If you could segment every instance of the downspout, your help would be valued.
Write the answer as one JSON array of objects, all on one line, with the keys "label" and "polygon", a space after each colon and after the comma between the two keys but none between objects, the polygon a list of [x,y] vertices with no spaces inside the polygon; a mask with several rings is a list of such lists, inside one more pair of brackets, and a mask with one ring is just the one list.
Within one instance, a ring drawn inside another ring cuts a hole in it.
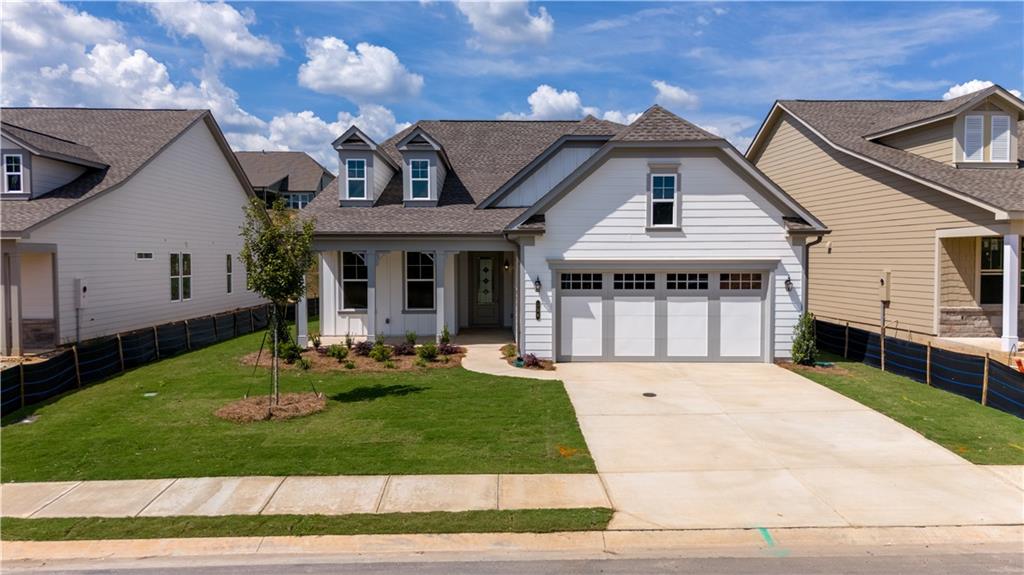
[{"label": "downspout", "polygon": [[802,294],[805,314],[809,312],[809,282],[810,248],[822,242],[824,235],[819,235],[814,241],[804,243],[804,257],[802,290],[804,294]]}]

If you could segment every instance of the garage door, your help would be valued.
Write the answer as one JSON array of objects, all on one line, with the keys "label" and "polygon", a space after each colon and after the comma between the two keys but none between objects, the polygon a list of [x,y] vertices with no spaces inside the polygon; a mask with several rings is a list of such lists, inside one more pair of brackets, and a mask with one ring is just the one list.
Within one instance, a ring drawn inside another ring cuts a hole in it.
[{"label": "garage door", "polygon": [[559,272],[557,291],[557,336],[559,361],[763,361],[767,346],[765,339],[768,273],[747,271],[625,272],[581,272]]}]

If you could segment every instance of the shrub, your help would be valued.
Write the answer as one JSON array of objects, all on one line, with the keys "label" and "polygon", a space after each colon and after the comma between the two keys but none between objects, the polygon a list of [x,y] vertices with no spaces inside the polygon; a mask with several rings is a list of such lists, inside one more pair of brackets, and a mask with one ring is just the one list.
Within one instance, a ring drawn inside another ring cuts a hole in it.
[{"label": "shrub", "polygon": [[452,355],[462,353],[464,352],[463,348],[449,343],[442,343],[437,347],[439,355]]},{"label": "shrub", "polygon": [[388,369],[396,369],[397,366],[396,366],[395,362],[391,360],[388,360],[384,362],[384,367]]},{"label": "shrub", "polygon": [[515,344],[510,343],[502,346],[501,351],[503,358],[508,359],[513,359],[518,356],[517,348]]},{"label": "shrub", "polygon": [[346,369],[355,369],[356,366],[354,362],[350,360],[349,360],[344,363],[345,370]]},{"label": "shrub", "polygon": [[440,356],[440,358],[439,358],[441,362],[446,364],[450,362],[451,357],[445,354]]},{"label": "shrub", "polygon": [[373,345],[371,350],[368,355],[372,359],[378,362],[384,362],[388,360],[392,357],[392,348],[380,341],[379,341]]},{"label": "shrub", "polygon": [[451,337],[447,324],[445,324],[442,329],[440,336],[440,343],[445,344],[450,343]]},{"label": "shrub", "polygon": [[312,345],[315,349],[319,349],[321,346],[321,338],[319,332],[314,332],[310,334],[310,341]]},{"label": "shrub", "polygon": [[331,357],[337,359],[338,362],[341,362],[346,359],[349,353],[349,349],[347,347],[337,344],[332,344],[328,349],[327,354]]},{"label": "shrub", "polygon": [[417,358],[413,364],[417,367],[423,368],[427,367],[427,362],[421,358]]},{"label": "shrub", "polygon": [[542,368],[541,360],[534,354],[530,353],[523,356],[524,367],[531,368]]},{"label": "shrub", "polygon": [[290,340],[279,345],[279,357],[283,359],[288,364],[293,364],[301,358],[301,348]]},{"label": "shrub", "polygon": [[427,343],[420,346],[417,350],[417,354],[419,358],[425,361],[434,361],[438,355],[438,347],[433,343]]},{"label": "shrub", "polygon": [[808,312],[804,312],[795,328],[791,353],[793,362],[798,364],[807,365],[812,365],[816,362],[817,352],[815,338],[815,331],[814,316]]},{"label": "shrub", "polygon": [[403,342],[393,346],[393,351],[395,356],[409,356],[416,355],[416,350],[415,345],[408,342]]},{"label": "shrub", "polygon": [[346,348],[351,349],[353,346],[353,338],[350,334],[346,334],[344,340],[344,344]]},{"label": "shrub", "polygon": [[312,366],[312,362],[307,358],[300,357],[296,363],[299,368],[304,371],[309,370]]},{"label": "shrub", "polygon": [[415,346],[417,338],[416,332],[412,331],[406,331],[405,336],[405,341],[411,345]]},{"label": "shrub", "polygon": [[362,356],[368,356],[374,345],[371,341],[360,341],[351,346],[352,351],[357,355]]}]

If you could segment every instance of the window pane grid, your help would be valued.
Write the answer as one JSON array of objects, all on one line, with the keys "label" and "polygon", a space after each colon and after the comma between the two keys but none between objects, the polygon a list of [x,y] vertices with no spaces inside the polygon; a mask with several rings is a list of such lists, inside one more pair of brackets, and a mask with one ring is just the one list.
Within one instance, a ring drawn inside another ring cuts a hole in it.
[{"label": "window pane grid", "polygon": [[762,274],[758,273],[723,273],[720,277],[720,289],[725,290],[758,290],[762,289]]},{"label": "window pane grid", "polygon": [[356,199],[361,199],[366,197],[365,164],[365,160],[357,159],[350,159],[346,161],[347,179],[347,193],[349,198]]},{"label": "window pane grid", "polygon": [[613,289],[618,290],[655,290],[655,273],[615,273],[613,276]]},{"label": "window pane grid", "polygon": [[22,159],[21,155],[4,155],[5,192],[23,192],[22,177]]},{"label": "window pane grid", "polygon": [[171,301],[181,301],[191,299],[191,254],[187,253],[171,253],[169,260],[170,265]]},{"label": "window pane grid", "polygon": [[669,273],[667,276],[667,289],[672,290],[707,290],[709,287],[709,273]]},{"label": "window pane grid", "polygon": [[429,197],[429,161],[425,160],[411,160],[411,194],[413,198],[425,198]]},{"label": "window pane grid", "polygon": [[435,291],[434,286],[434,258],[432,254],[423,252],[406,252],[406,309],[434,309],[435,305],[434,300]]},{"label": "window pane grid", "polygon": [[602,274],[596,273],[562,273],[560,277],[560,283],[561,289],[572,290],[600,290],[603,286]]},{"label": "window pane grid", "polygon": [[233,289],[232,281],[232,277],[233,265],[232,258],[230,254],[226,254],[226,293],[232,293]]},{"label": "window pane grid", "polygon": [[651,226],[671,226],[676,225],[676,175],[670,174],[668,175],[651,175]]}]

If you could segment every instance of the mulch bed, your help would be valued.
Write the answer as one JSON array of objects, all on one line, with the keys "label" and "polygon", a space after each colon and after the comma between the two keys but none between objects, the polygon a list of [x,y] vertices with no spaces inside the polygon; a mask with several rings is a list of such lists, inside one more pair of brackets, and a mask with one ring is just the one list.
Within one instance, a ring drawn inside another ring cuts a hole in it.
[{"label": "mulch bed", "polygon": [[[304,352],[302,356],[310,361],[311,367],[309,371],[318,372],[389,372],[458,367],[461,363],[464,353],[449,355],[447,363],[440,355],[436,361],[426,363],[425,368],[415,365],[418,356],[392,356],[391,360],[395,367],[387,368],[384,362],[378,362],[366,356],[359,356],[351,351],[345,360],[338,362],[335,358],[321,354],[315,350],[311,349]],[[243,365],[254,366],[258,352],[253,352],[242,357],[241,361]],[[258,364],[262,367],[271,368],[271,358],[265,349]],[[281,360],[281,369],[301,371],[297,364],[287,364]],[[346,361],[351,361],[356,366],[350,370],[345,367]]]},{"label": "mulch bed", "polygon": [[272,397],[266,396],[256,396],[243,399],[227,404],[215,412],[216,417],[237,423],[250,423],[258,421],[275,420],[283,420],[306,416],[322,411],[326,405],[326,397],[312,392],[303,393],[288,393],[280,395],[280,401],[275,405],[269,405]]},{"label": "mulch bed", "polygon": [[[529,369],[545,371],[555,371],[556,368],[554,362],[550,360],[545,360],[541,359],[539,367],[528,367],[524,365],[522,368],[525,369]],[[515,358],[505,358],[509,365],[515,367]]]}]

